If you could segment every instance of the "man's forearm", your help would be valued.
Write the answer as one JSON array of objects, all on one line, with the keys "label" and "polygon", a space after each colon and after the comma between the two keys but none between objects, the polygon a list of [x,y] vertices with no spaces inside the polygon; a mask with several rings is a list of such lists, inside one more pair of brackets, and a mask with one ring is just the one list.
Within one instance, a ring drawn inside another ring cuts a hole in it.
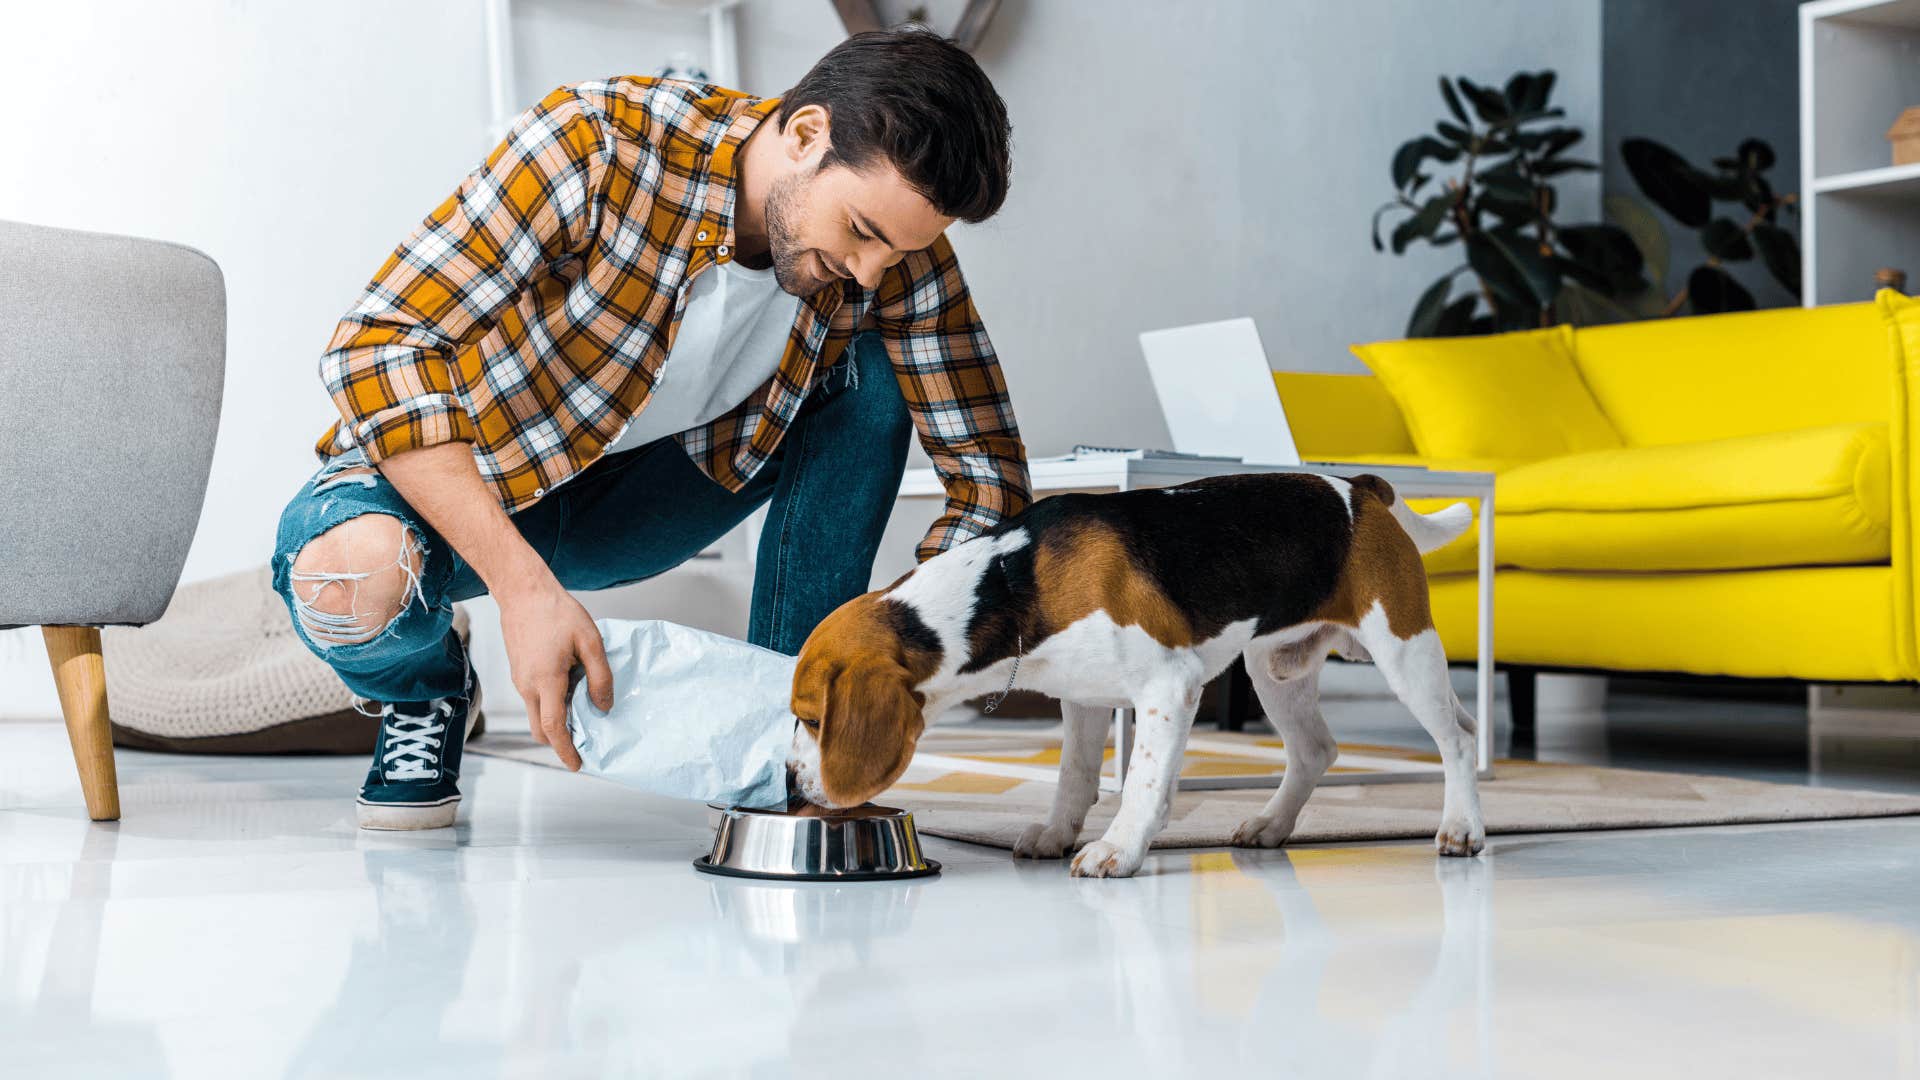
[{"label": "man's forearm", "polygon": [[477,469],[469,442],[449,442],[396,454],[377,466],[398,491],[475,571],[494,596],[502,597],[551,580],[551,572],[539,555],[526,543]]}]

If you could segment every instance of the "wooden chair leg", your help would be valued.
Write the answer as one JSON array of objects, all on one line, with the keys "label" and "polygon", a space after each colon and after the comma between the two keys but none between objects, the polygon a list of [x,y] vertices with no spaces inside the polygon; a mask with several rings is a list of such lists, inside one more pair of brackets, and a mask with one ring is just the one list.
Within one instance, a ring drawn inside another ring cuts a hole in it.
[{"label": "wooden chair leg", "polygon": [[116,769],[114,760],[99,629],[85,626],[43,626],[43,635],[89,815],[95,821],[117,820],[120,816]]}]

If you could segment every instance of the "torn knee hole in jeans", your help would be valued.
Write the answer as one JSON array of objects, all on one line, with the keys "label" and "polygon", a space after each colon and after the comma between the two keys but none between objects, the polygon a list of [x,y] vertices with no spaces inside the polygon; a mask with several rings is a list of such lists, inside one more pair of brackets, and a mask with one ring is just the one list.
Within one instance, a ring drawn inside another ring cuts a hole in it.
[{"label": "torn knee hole in jeans", "polygon": [[[359,572],[309,571],[289,568],[290,588],[300,620],[316,644],[325,647],[363,644],[392,629],[411,602],[411,595],[419,597],[423,607],[429,607],[419,575],[409,556],[420,555],[420,566],[424,570],[426,545],[411,528],[403,526],[401,544],[394,563]],[[385,573],[397,565],[405,579],[400,607],[390,615],[359,612],[358,605],[360,583],[376,575]],[[348,614],[316,610],[314,604],[329,587],[338,587],[348,594]],[[302,597],[300,585],[307,582],[317,583],[308,595]],[[297,557],[289,554],[290,563]]]}]

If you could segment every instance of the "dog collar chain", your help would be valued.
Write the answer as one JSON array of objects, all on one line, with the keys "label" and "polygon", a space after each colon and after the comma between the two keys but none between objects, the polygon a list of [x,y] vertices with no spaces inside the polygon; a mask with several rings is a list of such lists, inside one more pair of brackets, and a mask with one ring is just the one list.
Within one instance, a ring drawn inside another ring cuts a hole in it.
[{"label": "dog collar chain", "polygon": [[993,713],[1006,699],[1010,695],[1015,683],[1023,654],[1023,641],[1021,635],[1016,631],[1016,653],[1013,666],[1005,689],[983,706],[983,713]]}]

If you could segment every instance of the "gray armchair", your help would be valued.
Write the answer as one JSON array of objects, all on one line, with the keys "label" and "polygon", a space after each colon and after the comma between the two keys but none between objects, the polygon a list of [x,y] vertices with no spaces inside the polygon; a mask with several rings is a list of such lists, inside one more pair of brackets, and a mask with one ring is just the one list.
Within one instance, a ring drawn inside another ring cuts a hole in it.
[{"label": "gray armchair", "polygon": [[0,628],[40,625],[91,819],[117,820],[119,812],[99,626],[142,625],[160,618],[175,591],[202,510],[221,404],[225,354],[225,299],[222,273],[209,257],[181,245],[0,221],[0,563]]}]

